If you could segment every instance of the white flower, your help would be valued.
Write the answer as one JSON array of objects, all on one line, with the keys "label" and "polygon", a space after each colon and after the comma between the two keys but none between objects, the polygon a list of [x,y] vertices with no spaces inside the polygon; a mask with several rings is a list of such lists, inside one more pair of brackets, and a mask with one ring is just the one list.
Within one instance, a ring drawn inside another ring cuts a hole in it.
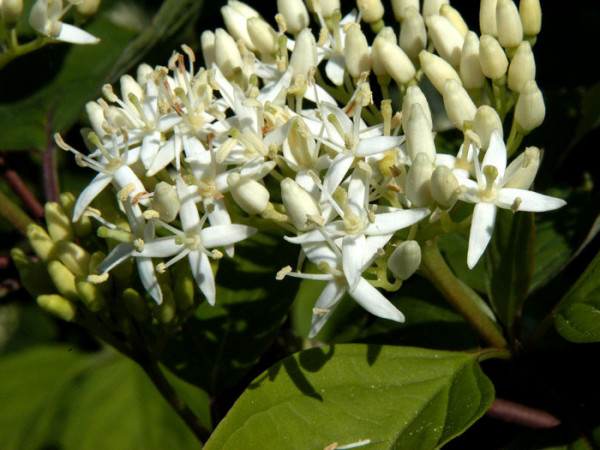
[{"label": "white flower", "polygon": [[61,22],[61,19],[71,6],[71,3],[63,9],[62,0],[37,0],[31,9],[29,19],[30,25],[39,33],[57,40],[77,44],[96,44],[100,42],[100,39],[81,29],[72,25]]},{"label": "white flower", "polygon": [[473,268],[481,257],[491,239],[498,207],[515,211],[543,212],[560,208],[567,203],[563,200],[522,189],[504,188],[517,171],[514,162],[507,169],[507,153],[505,145],[499,133],[495,130],[491,136],[488,149],[481,164],[478,161],[478,157],[474,157],[476,181],[468,179],[460,179],[461,184],[467,189],[458,197],[463,201],[475,203],[470,231],[467,261],[469,268]]}]

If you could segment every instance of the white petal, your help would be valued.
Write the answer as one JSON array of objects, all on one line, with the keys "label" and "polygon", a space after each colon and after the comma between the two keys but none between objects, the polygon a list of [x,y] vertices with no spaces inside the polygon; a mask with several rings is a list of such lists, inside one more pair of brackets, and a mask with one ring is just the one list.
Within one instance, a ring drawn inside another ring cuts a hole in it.
[{"label": "white petal", "polygon": [[361,277],[356,288],[350,295],[365,309],[372,314],[382,318],[393,320],[399,322],[404,322],[405,320],[404,315],[375,288],[368,281]]},{"label": "white petal", "polygon": [[467,258],[467,266],[471,269],[475,266],[483,254],[492,236],[496,215],[497,209],[495,205],[490,203],[477,203],[474,208],[470,230],[469,242]]},{"label": "white petal", "polygon": [[86,188],[81,192],[74,207],[73,218],[73,222],[77,222],[85,210],[91,203],[104,189],[111,182],[113,178],[111,174],[98,173]]},{"label": "white petal", "polygon": [[337,86],[342,86],[344,78],[345,62],[344,56],[341,54],[332,54],[332,55],[327,62],[325,67],[325,71],[328,78]]},{"label": "white petal", "polygon": [[142,252],[134,252],[132,256],[141,257],[169,257],[186,250],[184,246],[175,243],[175,237],[170,236],[157,239],[151,242],[145,242]]},{"label": "white petal", "polygon": [[64,23],[61,23],[61,27],[58,36],[51,36],[58,40],[71,43],[78,44],[96,44],[100,42],[100,39],[81,29],[72,25]]},{"label": "white petal", "polygon": [[324,178],[323,183],[324,188],[328,193],[332,194],[338,186],[339,186],[354,160],[354,156],[350,155],[342,155],[340,154],[335,157],[331,165]]},{"label": "white petal", "polygon": [[566,203],[564,200],[557,198],[522,189],[504,188],[499,191],[497,200],[496,202],[497,206],[510,210],[516,199],[520,199],[518,210],[520,211],[541,212],[553,210],[563,207]]},{"label": "white petal", "polygon": [[188,254],[188,257],[193,276],[198,286],[205,296],[208,302],[212,306],[214,306],[216,298],[216,290],[214,277],[209,259],[205,253],[197,251],[193,251]]},{"label": "white petal", "polygon": [[335,253],[327,243],[321,242],[323,243],[305,244],[302,247],[302,248],[308,259],[312,262],[317,265],[323,262],[329,265],[331,268],[336,269],[341,265],[341,259],[338,254]]},{"label": "white petal", "polygon": [[146,176],[153,176],[172,162],[175,158],[176,145],[175,144],[175,134],[169,140],[164,143],[157,153],[155,157],[149,167]]},{"label": "white petal", "polygon": [[355,151],[355,155],[360,157],[378,154],[397,147],[404,141],[404,136],[378,136],[365,139],[361,139]]},{"label": "white petal", "polygon": [[113,268],[119,264],[132,256],[133,249],[133,245],[128,243],[119,243],[95,269],[101,273],[109,272]]},{"label": "white petal", "polygon": [[393,235],[391,232],[390,234],[369,236],[366,240],[365,246],[363,252],[361,266],[361,271],[363,271],[370,265],[377,255],[377,251],[383,248],[391,238]]},{"label": "white petal", "polygon": [[412,225],[418,222],[426,217],[430,214],[430,210],[426,208],[414,209],[402,210],[388,213],[376,214],[374,222],[367,225],[364,232],[369,235],[380,234],[385,234],[392,233]]},{"label": "white petal", "polygon": [[184,133],[182,136],[182,141],[183,147],[186,157],[194,157],[195,155],[204,153],[206,151],[202,143],[197,137],[192,135],[188,133]]},{"label": "white petal", "polygon": [[156,302],[157,304],[161,304],[163,299],[162,294],[156,275],[153,262],[150,258],[141,257],[136,259],[138,271],[142,284],[146,290]]},{"label": "white petal", "polygon": [[324,313],[322,314],[313,313],[310,333],[308,337],[312,339],[316,336],[325,324],[339,303],[343,295],[348,290],[345,285],[332,280],[333,281],[328,282],[316,302],[315,309],[320,310]]},{"label": "white petal", "polygon": [[247,238],[255,234],[257,230],[255,228],[243,225],[235,224],[230,225],[220,225],[203,228],[201,234],[203,245],[207,248],[211,248],[231,245]]},{"label": "white petal", "polygon": [[349,235],[344,237],[342,243],[342,248],[343,270],[348,282],[350,292],[354,291],[361,277],[362,271],[362,263],[366,237],[361,234],[359,235]]},{"label": "white petal", "polygon": [[495,166],[498,171],[498,181],[503,177],[506,168],[507,158],[507,152],[505,144],[502,138],[497,130],[494,130],[490,138],[490,142],[481,165],[482,169],[488,165]]},{"label": "white petal", "polygon": [[141,149],[141,159],[143,164],[145,168],[149,168],[157,153],[160,147],[161,141],[160,132],[154,131],[145,136],[143,139]]}]

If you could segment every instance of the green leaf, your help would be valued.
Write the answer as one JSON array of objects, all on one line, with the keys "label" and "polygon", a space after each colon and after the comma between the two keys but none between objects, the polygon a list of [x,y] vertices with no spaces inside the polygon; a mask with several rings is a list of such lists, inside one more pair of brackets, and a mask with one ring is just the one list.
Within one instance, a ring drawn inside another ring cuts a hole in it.
[{"label": "green leaf", "polygon": [[485,254],[487,274],[487,288],[490,302],[501,323],[510,331],[528,293],[531,280],[534,270],[534,254],[535,226],[533,213],[527,212],[520,212],[515,214],[507,210],[499,210],[495,226],[494,235]]},{"label": "green leaf", "polygon": [[557,331],[566,339],[578,343],[600,342],[600,254],[599,252],[581,276],[565,296],[554,314],[554,321]]},{"label": "green leaf", "polygon": [[487,410],[495,396],[493,386],[477,364],[478,353],[466,354],[401,347],[349,344],[311,349],[288,357],[258,377],[240,397],[206,445],[206,449],[243,449],[286,448],[321,449],[335,442],[345,445],[369,439],[371,449],[388,449],[437,448],[463,432]]}]

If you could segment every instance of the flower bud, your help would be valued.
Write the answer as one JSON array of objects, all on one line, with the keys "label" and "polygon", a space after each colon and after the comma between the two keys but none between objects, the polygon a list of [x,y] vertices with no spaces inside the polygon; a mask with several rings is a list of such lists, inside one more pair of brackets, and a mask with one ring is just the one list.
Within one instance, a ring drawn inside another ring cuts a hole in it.
[{"label": "flower bud", "polygon": [[124,305],[128,312],[139,322],[144,322],[150,318],[150,310],[147,303],[144,299],[137,291],[132,288],[128,288],[123,291],[122,298]]},{"label": "flower bud", "polygon": [[497,40],[493,36],[487,35],[482,35],[480,39],[480,55],[481,69],[485,76],[493,80],[501,79],[506,73],[508,66],[508,60],[504,51]]},{"label": "flower bud", "polygon": [[507,79],[507,84],[510,89],[516,92],[520,92],[526,81],[535,80],[536,69],[534,57],[529,41],[522,41],[519,45],[509,65]]},{"label": "flower bud", "polygon": [[215,34],[214,55],[216,64],[226,77],[232,77],[236,70],[241,69],[242,63],[242,58],[236,43],[232,37],[225,30],[218,28]]},{"label": "flower bud", "polygon": [[221,13],[227,30],[235,40],[242,40],[248,49],[252,51],[256,50],[252,40],[251,40],[247,30],[246,23],[248,19],[259,17],[258,12],[244,3],[239,1],[229,1],[228,4],[221,8]]},{"label": "flower bud", "polygon": [[153,82],[153,80],[155,73],[154,69],[149,64],[143,63],[138,66],[136,73],[136,79],[138,83],[142,86],[146,86],[148,82]]},{"label": "flower bud", "polygon": [[411,240],[401,242],[391,255],[388,261],[388,267],[393,274],[399,279],[404,281],[414,274],[419,267],[421,262],[421,250],[417,241]]},{"label": "flower bud", "polygon": [[424,153],[418,153],[414,159],[413,163],[408,173],[406,188],[406,195],[413,206],[418,207],[428,206],[432,203],[432,199],[430,189],[430,182],[433,171],[433,165],[429,157]]},{"label": "flower bud", "polygon": [[543,121],[545,117],[545,106],[542,94],[534,80],[531,80],[526,82],[521,90],[514,112],[516,122],[520,132],[527,134],[540,125]]},{"label": "flower bud", "polygon": [[48,232],[52,240],[57,241],[61,240],[72,241],[74,238],[73,230],[70,219],[64,211],[60,204],[53,202],[49,202],[44,205],[45,216]]},{"label": "flower bud", "polygon": [[104,109],[96,102],[91,101],[86,104],[86,112],[90,122],[94,131],[101,139],[106,136],[106,132],[103,127],[103,125],[106,120],[104,113]]},{"label": "flower bud", "polygon": [[359,24],[354,23],[350,24],[346,32],[344,46],[344,53],[345,63],[348,71],[352,77],[359,77],[362,72],[369,72],[371,67],[369,47],[367,40],[360,28]]},{"label": "flower bud", "polygon": [[454,8],[448,3],[441,5],[440,14],[450,21],[454,27],[458,30],[464,38],[469,30],[469,28],[461,14]]},{"label": "flower bud", "polygon": [[341,8],[340,0],[306,0],[306,5],[309,11],[316,13],[320,11],[324,18],[328,19],[333,16],[334,13]]},{"label": "flower bud", "polygon": [[518,9],[514,2],[511,0],[497,0],[496,14],[497,24],[498,40],[504,48],[517,47],[523,38],[523,29]]},{"label": "flower bud", "polygon": [[383,65],[390,76],[399,84],[406,84],[414,78],[416,71],[414,66],[407,55],[404,52],[397,44],[390,42],[384,39],[375,39],[373,46],[377,48],[376,53],[377,57]]},{"label": "flower bud", "polygon": [[520,0],[519,5],[519,12],[524,34],[528,36],[536,36],[541,31],[542,14],[539,0]]},{"label": "flower bud", "polygon": [[135,106],[130,99],[131,94],[132,95],[137,98],[140,103],[142,102],[145,96],[142,88],[132,76],[127,74],[120,77],[120,82],[121,96],[126,104],[131,108],[135,110]]},{"label": "flower bud", "polygon": [[420,52],[427,47],[427,34],[423,18],[416,8],[410,7],[405,10],[404,17],[400,31],[399,40],[399,45],[411,60],[417,60]]},{"label": "flower bud", "polygon": [[29,224],[26,229],[26,234],[32,248],[36,254],[44,263],[57,258],[54,242],[43,228],[36,224]]},{"label": "flower bud", "polygon": [[277,53],[278,47],[278,37],[276,31],[264,20],[257,17],[248,19],[247,24],[247,28],[248,34],[254,46],[263,58],[266,56],[271,56]]},{"label": "flower bud", "polygon": [[378,76],[387,76],[388,74],[387,70],[384,65],[385,55],[381,54],[379,50],[382,46],[376,42],[379,40],[384,40],[395,44],[397,40],[396,35],[394,31],[391,27],[384,27],[377,35],[374,40],[371,51],[371,65],[374,73]]},{"label": "flower bud", "polygon": [[480,6],[479,19],[480,29],[481,35],[497,36],[497,25],[496,12],[497,0],[481,0]]},{"label": "flower bud", "polygon": [[482,105],[476,111],[474,121],[474,130],[481,140],[481,148],[486,151],[489,146],[490,138],[494,130],[498,131],[501,138],[503,135],[503,127],[501,119],[495,109],[487,105]]},{"label": "flower bud", "polygon": [[239,174],[234,172],[228,175],[227,180],[232,196],[240,208],[250,215],[259,214],[265,211],[268,205],[270,196],[269,191],[261,184],[253,179],[241,177]]},{"label": "flower bud", "polygon": [[201,35],[201,45],[204,63],[207,68],[210,68],[215,61],[215,42],[216,38],[215,33],[210,30],[205,30]]},{"label": "flower bud", "polygon": [[[392,0],[391,2],[392,8],[395,18],[398,22],[402,22],[406,19],[407,15],[407,8],[413,8],[419,14],[420,4],[419,0]],[[404,23],[401,24],[404,26]]]},{"label": "flower bud", "polygon": [[504,187],[509,188],[522,189],[526,190],[530,188],[534,180],[540,165],[540,150],[536,147],[527,147],[523,153],[513,160],[506,170],[505,177],[508,181]]},{"label": "flower bud", "polygon": [[433,123],[430,108],[427,99],[421,89],[417,86],[409,86],[403,99],[402,110],[402,122],[404,129],[410,116],[411,109],[414,104],[419,104],[427,120],[429,130],[433,130]]},{"label": "flower bud", "polygon": [[375,23],[381,20],[384,14],[384,9],[383,5],[380,0],[357,0],[357,7],[362,10],[362,20],[365,22],[370,24]]},{"label": "flower bud", "polygon": [[82,302],[90,311],[95,313],[106,307],[106,300],[100,290],[99,286],[95,284],[88,282],[84,280],[76,280],[76,286],[79,298]]},{"label": "flower bud", "polygon": [[73,242],[63,241],[58,241],[56,244],[56,252],[59,260],[74,274],[80,276],[87,276],[88,274],[90,258],[90,254],[83,248]]},{"label": "flower bud", "polygon": [[424,50],[419,53],[419,59],[423,70],[427,77],[439,93],[443,93],[445,82],[449,79],[454,79],[460,83],[461,83],[460,77],[454,68],[442,58]]},{"label": "flower bud", "polygon": [[456,80],[450,79],[445,82],[443,95],[444,105],[449,118],[452,122],[459,130],[463,131],[465,121],[472,121],[475,115],[477,108],[464,88]]},{"label": "flower bud", "polygon": [[431,38],[435,48],[440,56],[454,67],[459,66],[464,39],[460,32],[456,29],[448,19],[440,15],[431,15],[425,19]]},{"label": "flower bud", "polygon": [[414,163],[416,157],[421,154],[426,155],[431,163],[435,162],[436,152],[434,138],[431,127],[431,123],[424,112],[420,104],[416,103],[411,106],[409,116],[404,126],[404,130],[406,139],[406,147],[409,156]]},{"label": "flower bud", "polygon": [[16,267],[19,273],[19,277],[23,286],[34,298],[42,294],[55,291],[54,285],[53,284],[48,276],[47,271],[43,262],[39,260],[34,263],[20,248],[16,247],[10,250],[10,256],[13,263]]},{"label": "flower bud", "polygon": [[303,29],[298,35],[296,39],[295,46],[290,59],[290,67],[294,78],[300,74],[304,75],[313,67],[317,67],[317,50],[315,38],[309,29]]},{"label": "flower bud", "polygon": [[163,302],[155,307],[155,315],[158,320],[163,324],[167,324],[173,321],[176,315],[176,305],[173,293],[169,286],[165,285],[161,287],[163,294]]},{"label": "flower bud", "polygon": [[73,2],[75,5],[78,14],[84,18],[90,17],[96,13],[98,9],[100,4],[100,0],[81,0],[78,2]]},{"label": "flower bud", "polygon": [[194,305],[195,281],[191,272],[189,264],[184,263],[175,268],[175,272],[174,295],[177,308],[181,311],[189,310]]},{"label": "flower bud", "polygon": [[450,208],[456,200],[456,191],[459,186],[458,180],[450,168],[443,166],[439,166],[433,171],[430,182],[430,189],[433,199],[444,209]]},{"label": "flower bud", "polygon": [[485,77],[482,71],[481,67],[479,50],[480,42],[475,32],[468,32],[465,38],[460,60],[459,71],[463,86],[467,89],[470,90],[480,89],[484,87],[485,81]]},{"label": "flower bud", "polygon": [[165,182],[158,182],[154,189],[154,196],[151,204],[151,208],[159,213],[161,219],[168,223],[174,220],[178,214],[180,206],[180,202],[175,187]]},{"label": "flower bud", "polygon": [[38,296],[36,300],[38,305],[43,309],[53,315],[63,320],[70,322],[76,317],[76,308],[74,304],[62,296],[54,294]]},{"label": "flower bud", "polygon": [[70,223],[73,229],[75,236],[80,237],[84,237],[89,235],[93,232],[93,228],[90,216],[81,216],[75,223],[71,223],[71,217],[73,217],[74,208],[76,203],[76,199],[74,195],[70,192],[64,192],[60,194],[60,201],[62,205],[62,209],[69,219],[69,223]]},{"label": "flower bud", "polygon": [[23,0],[2,0],[0,3],[0,15],[2,18],[2,22],[7,29],[11,29],[15,27],[18,21],[21,16],[23,9]]},{"label": "flower bud", "polygon": [[66,298],[73,301],[77,301],[79,297],[77,291],[75,281],[75,275],[64,265],[60,262],[55,260],[49,262],[47,267],[50,277],[59,293]]},{"label": "flower bud", "polygon": [[307,27],[309,23],[309,18],[307,9],[302,0],[277,0],[277,8],[279,13],[283,16],[288,32],[295,35]]},{"label": "flower bud", "polygon": [[423,0],[422,15],[426,18],[432,15],[438,15],[440,11],[442,5],[449,3],[449,0]]},{"label": "flower bud", "polygon": [[281,183],[281,197],[288,217],[291,223],[300,231],[306,231],[309,227],[309,216],[319,216],[321,212],[315,199],[297,183],[290,178],[285,178]]}]

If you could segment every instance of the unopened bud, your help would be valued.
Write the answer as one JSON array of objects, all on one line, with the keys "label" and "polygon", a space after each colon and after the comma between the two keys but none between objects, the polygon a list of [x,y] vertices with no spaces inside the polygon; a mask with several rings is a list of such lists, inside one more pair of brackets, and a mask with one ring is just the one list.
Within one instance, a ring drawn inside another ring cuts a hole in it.
[{"label": "unopened bud", "polygon": [[480,6],[479,17],[480,31],[482,35],[497,36],[497,25],[496,12],[497,0],[481,0]]},{"label": "unopened bud", "polygon": [[61,240],[72,241],[74,237],[73,230],[70,219],[61,206],[55,202],[47,202],[44,206],[46,225],[47,223],[48,232],[53,241],[57,241]]},{"label": "unopened bud", "polygon": [[128,312],[139,322],[144,322],[150,318],[150,310],[146,301],[137,291],[132,288],[128,288],[123,291],[122,298],[123,302]]},{"label": "unopened bud", "polygon": [[474,121],[474,132],[479,136],[481,143],[481,148],[486,151],[489,145],[491,136],[493,131],[497,131],[502,138],[503,134],[503,128],[501,119],[495,109],[487,105],[482,105],[476,111]]},{"label": "unopened bud", "polygon": [[76,285],[77,290],[79,298],[86,307],[92,312],[97,312],[106,307],[106,300],[101,291],[98,285],[90,283],[84,280],[77,280]]},{"label": "unopened bud", "polygon": [[442,58],[424,50],[419,53],[419,59],[423,70],[427,77],[439,93],[442,94],[444,89],[445,82],[449,79],[453,79],[461,83],[460,77],[454,68]]},{"label": "unopened bud", "polygon": [[277,9],[284,19],[288,32],[295,35],[297,34],[307,27],[309,23],[309,18],[307,9],[302,0],[277,0]]},{"label": "unopened bud", "polygon": [[77,2],[73,2],[76,7],[77,13],[84,18],[88,18],[95,14],[98,9],[100,4],[100,0],[81,0]]},{"label": "unopened bud", "polygon": [[507,84],[510,89],[516,92],[520,92],[524,84],[528,81],[535,80],[536,69],[534,57],[529,41],[522,41],[519,45],[511,61],[508,69]]},{"label": "unopened bud", "polygon": [[427,33],[424,20],[416,7],[409,7],[404,13],[404,19],[400,31],[399,40],[399,44],[402,49],[412,61],[416,61],[420,52],[426,48],[427,42]]},{"label": "unopened bud", "polygon": [[410,278],[419,267],[421,262],[421,250],[417,241],[411,240],[400,243],[391,255],[388,261],[388,267],[390,270],[398,279],[403,280]]},{"label": "unopened bud", "polygon": [[18,21],[21,16],[23,9],[23,0],[2,0],[0,3],[0,15],[2,18],[2,22],[7,29],[11,29],[15,27]]},{"label": "unopened bud", "polygon": [[276,31],[264,20],[257,17],[248,19],[247,24],[246,23],[248,34],[254,46],[264,59],[265,56],[270,57],[276,54],[278,49],[278,36]]},{"label": "unopened bud", "polygon": [[43,262],[38,260],[35,264],[20,248],[13,248],[10,253],[11,259],[13,263],[16,267],[19,273],[19,277],[23,286],[34,298],[42,294],[55,291],[54,285],[49,278]]},{"label": "unopened bud", "polygon": [[396,44],[383,39],[376,39],[373,44],[374,47],[377,47],[376,52],[377,57],[385,68],[388,74],[399,84],[406,84],[414,78],[416,71],[414,66],[404,51]]},{"label": "unopened bud", "polygon": [[201,38],[201,45],[204,63],[207,68],[210,68],[215,61],[215,44],[216,38],[215,33],[210,30],[207,30],[202,33]]},{"label": "unopened bud", "polygon": [[[420,5],[420,0],[392,0],[391,2],[393,11],[395,18],[398,22],[402,22],[406,19],[407,15],[407,8],[414,8],[417,13],[419,13]],[[404,26],[404,23],[401,24]]]},{"label": "unopened bud", "polygon": [[74,301],[78,300],[78,295],[75,282],[75,275],[64,265],[58,261],[51,261],[47,266],[50,277],[59,293],[68,299]]},{"label": "unopened bud", "polygon": [[365,22],[370,24],[375,23],[381,20],[384,14],[384,8],[381,0],[357,0],[357,7],[362,10],[362,20]]},{"label": "unopened bud", "polygon": [[234,75],[235,71],[241,69],[242,64],[242,60],[240,52],[236,43],[232,36],[227,33],[224,29],[218,28],[215,33],[215,48],[214,46],[215,55],[214,55],[216,64],[226,77],[230,77]]},{"label": "unopened bud", "polygon": [[306,5],[309,11],[317,13],[319,11],[326,20],[332,17],[336,11],[339,11],[341,7],[340,0],[306,0]]},{"label": "unopened bud", "polygon": [[387,70],[384,65],[385,55],[379,53],[379,49],[382,48],[380,44],[376,44],[378,40],[385,40],[393,44],[395,44],[397,40],[397,37],[394,31],[391,27],[384,27],[377,35],[374,40],[371,50],[371,63],[374,73],[378,76],[384,76],[388,75]]},{"label": "unopened bud", "polygon": [[433,199],[444,209],[450,208],[456,200],[456,191],[459,186],[458,181],[451,169],[445,166],[438,166],[433,172],[430,184],[430,189]]},{"label": "unopened bud", "polygon": [[59,260],[74,274],[83,277],[88,275],[90,259],[90,254],[83,248],[73,242],[63,241],[58,241],[56,244],[56,252]]},{"label": "unopened bud", "polygon": [[459,67],[459,71],[462,82],[465,89],[472,90],[483,88],[485,83],[485,77],[482,71],[481,66],[479,50],[480,45],[478,36],[473,32],[468,32],[465,37],[464,43],[461,55],[461,59]]},{"label": "unopened bud", "polygon": [[125,74],[120,79],[120,83],[121,95],[125,103],[131,106],[135,107],[131,100],[131,96],[138,99],[138,104],[144,97],[144,92],[142,88],[132,76]]},{"label": "unopened bud", "polygon": [[228,4],[221,8],[221,13],[227,30],[235,40],[242,40],[248,49],[254,51],[256,49],[249,35],[246,25],[248,19],[259,17],[258,12],[244,3],[237,1],[229,1]]},{"label": "unopened bud", "polygon": [[506,48],[517,47],[523,38],[523,29],[518,9],[513,0],[497,0],[496,13],[498,40],[502,47]]},{"label": "unopened bud", "polygon": [[418,155],[425,155],[432,164],[435,161],[436,153],[434,138],[430,123],[420,104],[416,103],[411,106],[409,117],[404,127],[407,151],[413,163]]},{"label": "unopened bud", "polygon": [[319,216],[321,212],[315,199],[297,183],[289,177],[281,181],[281,197],[288,217],[291,223],[300,231],[304,231],[309,228],[309,216]]},{"label": "unopened bud", "polygon": [[424,153],[418,153],[415,158],[409,171],[406,186],[406,194],[412,205],[418,207],[428,206],[432,203],[432,199],[430,189],[430,182],[433,171],[433,165],[429,157]]},{"label": "unopened bud", "polygon": [[159,182],[155,187],[154,192],[154,196],[151,204],[151,208],[159,213],[161,219],[168,223],[174,220],[177,216],[180,206],[180,202],[175,187],[165,182]]},{"label": "unopened bud", "polygon": [[460,32],[456,29],[448,19],[440,15],[431,15],[425,19],[431,38],[435,48],[440,56],[454,67],[459,66],[464,39]]},{"label": "unopened bud", "polygon": [[527,134],[540,125],[543,121],[545,117],[545,106],[543,96],[535,81],[531,80],[524,84],[517,101],[514,114],[517,125],[520,132]]},{"label": "unopened bud", "polygon": [[472,121],[475,115],[477,108],[465,89],[455,80],[450,79],[446,81],[443,93],[444,106],[449,118],[452,122],[459,130],[463,130],[465,121]]},{"label": "unopened bud", "polygon": [[155,307],[155,315],[160,322],[164,324],[167,324],[173,321],[176,315],[176,304],[173,293],[169,286],[165,285],[161,287],[163,295],[163,302]]},{"label": "unopened bud", "polygon": [[227,178],[227,182],[230,188],[230,191],[234,199],[240,208],[250,215],[259,214],[266,210],[269,202],[270,195],[265,186],[254,180],[249,178],[245,178],[236,173],[230,173]]},{"label": "unopened bud", "polygon": [[485,76],[493,80],[501,79],[506,74],[508,66],[508,60],[504,51],[498,41],[493,36],[487,35],[482,35],[480,39],[480,55],[481,69]]},{"label": "unopened bud", "polygon": [[433,124],[430,107],[427,99],[421,89],[417,86],[409,86],[403,99],[402,108],[402,124],[405,129],[410,115],[413,104],[419,104],[427,120],[429,130],[433,130]]},{"label": "unopened bud", "polygon": [[306,75],[311,68],[317,66],[317,50],[315,38],[309,29],[303,29],[297,36],[294,48],[290,60],[290,67],[294,78],[298,75]]},{"label": "unopened bud", "polygon": [[56,259],[55,243],[54,242],[43,228],[36,224],[29,224],[26,230],[27,237],[33,250],[40,259],[46,263],[51,260]]},{"label": "unopened bud", "polygon": [[527,147],[523,153],[513,160],[506,170],[505,177],[508,181],[504,187],[509,188],[522,189],[526,190],[530,188],[534,180],[540,165],[540,150],[536,147]]},{"label": "unopened bud", "polygon": [[460,32],[464,38],[469,30],[468,26],[460,13],[448,3],[441,5],[440,14],[449,20],[456,29]]},{"label": "unopened bud", "polygon": [[542,14],[539,0],[520,0],[519,5],[519,12],[524,34],[527,36],[536,36],[541,31]]},{"label": "unopened bud", "polygon": [[180,265],[175,270],[174,291],[174,295],[177,307],[181,311],[189,310],[194,305],[195,281],[191,272],[189,264],[185,263]]},{"label": "unopened bud", "polygon": [[38,305],[43,309],[53,315],[63,320],[70,322],[76,317],[76,308],[73,303],[60,295],[52,294],[48,295],[39,295],[36,300]]},{"label": "unopened bud", "polygon": [[350,24],[346,32],[344,47],[344,57],[347,69],[352,77],[359,77],[364,72],[369,72],[371,67],[369,46],[366,38],[363,32],[362,32],[359,24]]},{"label": "unopened bud", "polygon": [[442,5],[449,3],[449,0],[423,0],[422,15],[426,18],[432,15],[439,15],[440,11]]},{"label": "unopened bud", "polygon": [[60,202],[62,205],[62,209],[69,219],[69,223],[70,223],[75,235],[78,237],[82,237],[87,236],[92,233],[92,229],[93,229],[90,217],[85,215],[81,216],[77,222],[71,224],[71,217],[73,217],[74,208],[77,200],[75,196],[70,192],[62,192],[60,195]]}]

